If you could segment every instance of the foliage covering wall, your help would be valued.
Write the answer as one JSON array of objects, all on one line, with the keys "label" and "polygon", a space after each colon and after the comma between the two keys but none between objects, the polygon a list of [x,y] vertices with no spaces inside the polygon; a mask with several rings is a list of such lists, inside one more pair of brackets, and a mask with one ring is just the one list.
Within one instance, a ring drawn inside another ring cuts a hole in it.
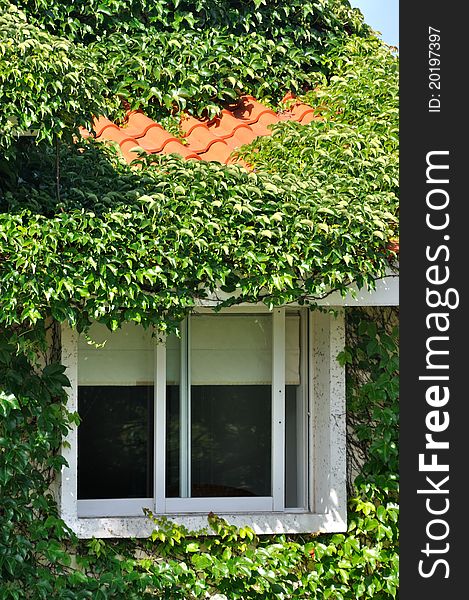
[{"label": "foliage covering wall", "polygon": [[[344,292],[351,282],[370,287],[397,262],[387,243],[398,235],[398,58],[371,34],[360,13],[343,0],[290,1],[270,0],[85,0],[73,3],[56,0],[0,0],[0,372],[0,600],[31,598],[191,598],[219,591],[231,598],[394,598],[397,593],[397,445],[396,333],[359,310],[349,314],[350,344],[340,358],[349,369],[350,444],[359,451],[359,479],[350,482],[349,533],[335,536],[258,538],[248,530],[235,531],[213,516],[208,524],[220,535],[195,538],[188,532],[161,524],[148,542],[78,542],[60,519],[48,487],[62,464],[57,448],[76,416],[65,413],[65,370],[46,349],[64,320],[81,330],[96,319],[116,330],[126,320],[173,330],[196,302],[210,295],[218,308],[245,301],[311,304],[335,290]],[[139,107],[177,135],[179,112],[186,109],[199,116],[212,115],[223,102],[248,92],[274,108],[289,90],[316,108],[322,119],[306,126],[282,122],[271,135],[239,151],[254,165],[254,171],[162,156],[151,164],[143,157],[139,169],[124,165],[115,150],[75,138],[78,126],[100,113],[119,120],[123,113],[122,100]],[[36,138],[17,137],[26,130],[36,131]],[[44,351],[46,367],[35,359]]]}]

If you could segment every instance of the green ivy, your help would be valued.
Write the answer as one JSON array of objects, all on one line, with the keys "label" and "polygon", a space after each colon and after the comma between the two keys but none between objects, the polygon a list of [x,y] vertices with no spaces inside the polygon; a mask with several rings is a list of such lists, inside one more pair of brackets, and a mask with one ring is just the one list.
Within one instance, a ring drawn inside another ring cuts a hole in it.
[{"label": "green ivy", "polygon": [[348,441],[351,450],[349,454],[350,470],[361,473],[355,483],[369,482],[393,495],[398,489],[398,431],[399,397],[398,321],[396,313],[388,309],[376,312],[371,318],[362,311],[355,311],[349,317],[349,327],[348,344],[340,358],[342,363],[347,365],[349,385],[347,403],[349,431],[353,432]]},{"label": "green ivy", "polygon": [[[244,301],[276,305],[290,302],[313,303],[335,289],[345,293],[352,282],[373,288],[375,279],[385,274],[394,259],[387,249],[387,240],[398,235],[397,59],[375,39],[351,38],[344,48],[332,56],[338,76],[314,92],[322,101],[323,119],[308,124],[280,123],[270,137],[261,138],[238,153],[256,166],[250,174],[241,167],[183,160],[177,157],[150,156],[139,171],[122,164],[115,153],[89,141],[58,149],[26,143],[9,166],[18,177],[0,191],[0,256],[3,260],[0,279],[4,307],[0,321],[8,325],[52,317],[83,327],[92,319],[100,320],[115,328],[128,319],[173,328],[198,300],[221,290],[224,295],[220,307]],[[373,71],[365,70],[365,63],[382,73],[386,86],[378,81],[373,106],[360,109],[362,97],[373,94]],[[345,97],[355,107],[356,122],[343,107]],[[61,166],[58,180],[57,161]]]},{"label": "green ivy", "polygon": [[343,186],[341,179],[360,181],[364,189],[394,193],[389,205],[396,209],[398,192],[399,102],[399,61],[391,50],[377,39],[352,36],[328,53],[322,55],[321,60],[333,74],[329,79],[323,77],[314,89],[302,96],[302,100],[315,109],[315,115],[323,120],[307,128],[294,122],[282,122],[276,127],[278,134],[274,139],[262,137],[238,153],[260,170],[287,173],[293,172],[325,181],[340,194]]},{"label": "green ivy", "polygon": [[0,117],[0,147],[11,139],[12,130],[37,128],[41,136],[48,137],[87,122],[93,114],[108,114],[112,119],[123,115],[117,96],[129,101],[132,107],[142,107],[152,117],[163,119],[167,113],[188,109],[196,115],[217,113],[222,103],[237,98],[240,93],[250,93],[263,100],[277,102],[286,92],[312,89],[320,71],[329,72],[320,57],[349,34],[367,35],[369,28],[364,26],[361,13],[346,2],[332,0],[283,2],[279,0],[199,0],[195,1],[165,0],[86,0],[79,2],[36,0],[14,1],[0,0],[0,97],[8,100]]},{"label": "green ivy", "polygon": [[[152,322],[163,329],[168,321],[177,322],[197,300],[220,289],[227,297],[219,306],[248,301],[262,300],[271,305],[294,301],[313,302],[335,289],[345,292],[352,281],[372,286],[376,277],[384,275],[390,259],[384,242],[393,231],[394,219],[380,201],[385,194],[350,193],[348,201],[337,202],[336,194],[318,181],[304,181],[298,177],[282,177],[247,172],[238,166],[226,167],[214,163],[188,162],[175,158],[157,160],[157,166],[147,168],[144,176],[123,167],[114,171],[93,147],[64,159],[63,189],[60,206],[53,206],[52,180],[45,177],[35,192],[25,185],[26,197],[6,193],[6,199],[16,200],[7,213],[0,214],[0,234],[3,265],[0,272],[3,306],[0,322],[11,325],[50,317],[75,323],[80,319],[100,319],[114,329],[124,321],[132,320]],[[43,201],[50,214],[33,213],[24,206],[40,208]],[[78,173],[90,178],[90,186]],[[111,179],[106,181],[106,169]]]},{"label": "green ivy", "polygon": [[101,112],[104,80],[91,57],[83,46],[50,34],[41,28],[28,22],[25,14],[5,0],[0,0],[0,96],[2,103],[0,114],[0,152],[5,151],[20,134],[30,130],[36,133],[38,140],[45,139],[51,141],[55,135],[60,137],[65,133],[70,139],[75,125],[88,123],[93,115]]},{"label": "green ivy", "polygon": [[[279,0],[130,0],[83,0],[79,3],[48,2],[44,0],[15,0],[15,4],[27,11],[36,22],[45,24],[55,34],[73,37],[80,41],[87,41],[118,31],[135,31],[153,27],[161,31],[176,31],[189,28],[198,30],[223,27],[236,33],[251,32],[259,29],[272,39],[285,32],[295,36],[297,40],[310,39],[321,33],[325,36],[331,32],[340,35],[345,31],[349,33],[364,30],[369,32],[369,28],[363,24],[363,17],[359,11],[350,8],[350,3],[339,0],[322,0],[300,4],[293,1],[287,5]],[[315,26],[313,31],[306,29],[311,23]]]}]

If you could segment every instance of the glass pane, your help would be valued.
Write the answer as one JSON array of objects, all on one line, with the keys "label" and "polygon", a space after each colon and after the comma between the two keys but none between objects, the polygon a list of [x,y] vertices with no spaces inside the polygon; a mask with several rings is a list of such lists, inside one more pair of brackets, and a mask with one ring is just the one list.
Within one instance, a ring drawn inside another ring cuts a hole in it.
[{"label": "glass pane", "polygon": [[94,324],[90,327],[89,334],[90,343],[83,335],[79,337],[78,352],[78,369],[79,385],[131,386],[136,385],[153,385],[154,377],[154,346],[151,332],[136,324],[125,324],[117,332],[110,332],[105,325]]},{"label": "glass pane", "polygon": [[78,498],[84,499],[129,498],[153,498],[154,435],[153,431],[154,413],[154,345],[151,332],[136,324],[127,324],[115,332],[111,332],[103,325],[95,324],[90,328],[88,339],[83,335],[79,337],[78,352],[78,410],[81,420],[78,430]]},{"label": "glass pane", "polygon": [[167,337],[166,342],[166,459],[166,497],[173,498],[180,496],[180,389],[181,367],[181,339],[173,334]]},{"label": "glass pane", "polygon": [[285,433],[285,506],[291,508],[298,508],[298,502],[298,431],[297,386],[287,385],[286,390],[285,419],[286,424]]},{"label": "glass pane", "polygon": [[295,314],[287,313],[285,320],[285,380],[287,385],[300,385],[300,314]]},{"label": "glass pane", "polygon": [[192,440],[191,451],[191,497],[248,496],[271,496],[271,385],[247,386],[217,386],[192,386],[191,391]]},{"label": "glass pane", "polygon": [[[186,339],[179,340],[174,336],[168,336],[166,348],[167,381],[166,392],[166,497],[181,497],[181,491],[191,497],[271,496],[271,489],[272,321],[270,315],[195,315],[190,318],[189,334],[190,342],[190,356],[181,356],[181,346],[187,348]],[[182,479],[187,468],[190,472],[190,490]],[[190,364],[190,383],[183,371]]]},{"label": "glass pane", "polygon": [[82,420],[78,429],[78,499],[130,498],[153,498],[153,386],[78,386],[78,411]]},{"label": "glass pane", "polygon": [[171,385],[166,386],[166,496],[170,498],[180,497],[180,409],[179,386]]},{"label": "glass pane", "polygon": [[305,413],[303,405],[303,388],[301,378],[301,345],[300,341],[301,323],[301,318],[299,313],[288,312],[285,319],[286,331],[286,369],[285,374],[286,378],[285,397],[285,507],[290,508],[301,508],[304,501],[304,484],[305,446],[304,425]]},{"label": "glass pane", "polygon": [[190,408],[191,420],[191,493],[192,497],[245,496],[271,496],[271,486],[272,324],[271,315],[197,315],[191,318],[190,332],[191,366]]},{"label": "glass pane", "polygon": [[190,358],[191,370],[191,382],[193,386],[214,385],[270,385],[272,378],[272,320],[270,315],[199,315],[191,317],[190,324],[191,354]]}]

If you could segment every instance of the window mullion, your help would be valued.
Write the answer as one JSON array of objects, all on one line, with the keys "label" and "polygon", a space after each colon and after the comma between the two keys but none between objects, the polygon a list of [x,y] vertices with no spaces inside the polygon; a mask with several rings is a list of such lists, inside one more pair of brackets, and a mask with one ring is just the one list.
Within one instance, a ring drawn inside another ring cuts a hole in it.
[{"label": "window mullion", "polygon": [[272,483],[273,511],[283,511],[285,506],[285,312],[284,308],[276,308],[273,312],[273,337],[272,350],[273,354],[272,365]]}]

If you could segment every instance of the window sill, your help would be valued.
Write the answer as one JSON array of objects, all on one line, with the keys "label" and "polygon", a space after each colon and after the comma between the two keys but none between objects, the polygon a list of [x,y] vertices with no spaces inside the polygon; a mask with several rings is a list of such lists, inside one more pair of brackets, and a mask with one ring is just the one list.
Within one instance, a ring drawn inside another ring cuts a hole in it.
[{"label": "window sill", "polygon": [[[218,514],[229,523],[238,527],[251,527],[257,534],[308,533],[328,533],[345,532],[347,528],[346,515],[339,512],[321,514],[294,511],[290,512],[279,512],[240,514]],[[69,527],[82,539],[97,538],[148,538],[156,527],[147,517],[120,517],[98,518],[93,517],[67,518],[64,514],[64,519]],[[177,516],[165,515],[165,516],[182,525],[191,531],[205,533],[212,535],[212,530],[208,527],[207,515],[192,513]]]}]

